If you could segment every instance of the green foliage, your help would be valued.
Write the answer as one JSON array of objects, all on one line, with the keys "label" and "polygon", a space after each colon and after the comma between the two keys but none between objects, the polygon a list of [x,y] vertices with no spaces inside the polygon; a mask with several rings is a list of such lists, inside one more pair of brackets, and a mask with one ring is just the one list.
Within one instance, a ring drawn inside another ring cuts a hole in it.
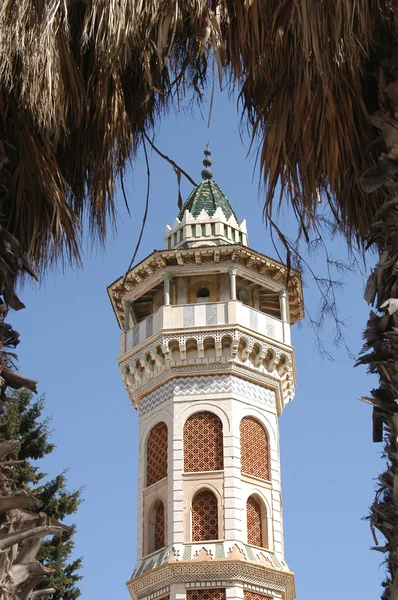
[{"label": "green foliage", "polygon": [[[48,517],[61,522],[67,517],[75,513],[82,501],[80,489],[72,492],[67,490],[66,470],[53,479],[49,479],[46,473],[40,471],[39,467],[31,465],[30,461],[42,459],[55,450],[55,445],[48,440],[51,433],[49,418],[42,418],[45,400],[43,395],[37,400],[31,391],[24,389],[11,394],[12,400],[3,411],[0,422],[6,424],[6,438],[20,440],[20,451],[14,456],[19,460],[26,460],[26,464],[14,467],[11,479],[12,490],[31,488],[42,504],[38,510],[46,513]],[[75,600],[81,596],[78,581],[82,578],[79,572],[82,566],[82,558],[70,561],[74,546],[75,527],[71,526],[59,537],[54,537],[43,542],[38,559],[53,570],[38,587],[43,588],[53,587],[57,590],[52,600]]]}]

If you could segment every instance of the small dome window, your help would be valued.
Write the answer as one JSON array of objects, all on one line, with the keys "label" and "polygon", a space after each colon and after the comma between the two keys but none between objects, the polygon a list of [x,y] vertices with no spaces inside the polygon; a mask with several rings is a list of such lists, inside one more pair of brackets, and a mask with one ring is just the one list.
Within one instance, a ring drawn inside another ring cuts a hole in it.
[{"label": "small dome window", "polygon": [[200,302],[208,302],[210,298],[210,293],[209,289],[205,287],[202,287],[197,290],[197,301]]}]

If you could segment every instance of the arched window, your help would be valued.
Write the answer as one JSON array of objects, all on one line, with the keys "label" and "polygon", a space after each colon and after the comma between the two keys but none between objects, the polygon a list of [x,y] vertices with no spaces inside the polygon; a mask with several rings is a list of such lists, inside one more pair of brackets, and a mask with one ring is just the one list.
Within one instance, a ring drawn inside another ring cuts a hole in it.
[{"label": "arched window", "polygon": [[187,600],[226,600],[226,595],[225,588],[195,588],[193,589],[187,589],[186,596]]},{"label": "arched window", "polygon": [[264,545],[264,541],[262,521],[262,514],[261,505],[257,501],[254,496],[250,496],[247,500],[246,507],[247,529],[247,538],[248,544],[261,547]]},{"label": "arched window", "polygon": [[158,550],[165,546],[166,542],[165,536],[166,532],[165,523],[165,510],[163,502],[161,500],[157,500],[152,507],[149,513],[148,524],[148,544],[147,553],[149,554]]},{"label": "arched window", "polygon": [[244,592],[244,600],[273,600],[272,597],[268,596],[269,595],[265,596],[263,594],[259,594],[250,590],[245,589]]},{"label": "arched window", "polygon": [[192,501],[192,542],[200,541],[217,540],[219,536],[218,533],[218,506],[216,496],[209,490],[202,490],[195,495]]},{"label": "arched window", "polygon": [[210,298],[210,293],[209,289],[205,287],[202,287],[197,290],[197,302],[209,302]]},{"label": "arched window", "polygon": [[156,510],[155,523],[155,540],[154,549],[155,551],[161,548],[165,545],[165,511],[163,502],[160,501],[157,506]]},{"label": "arched window", "polygon": [[264,428],[255,418],[249,416],[242,419],[240,425],[241,457],[241,472],[258,477],[266,480],[270,480],[269,463],[269,446],[267,433]]},{"label": "arched window", "polygon": [[190,416],[184,424],[184,472],[216,471],[223,469],[223,438],[222,423],[218,416],[208,411],[201,411]]},{"label": "arched window", "polygon": [[149,486],[167,476],[168,448],[168,430],[167,426],[164,422],[160,422],[152,428],[148,437],[147,446],[147,454],[146,485]]}]

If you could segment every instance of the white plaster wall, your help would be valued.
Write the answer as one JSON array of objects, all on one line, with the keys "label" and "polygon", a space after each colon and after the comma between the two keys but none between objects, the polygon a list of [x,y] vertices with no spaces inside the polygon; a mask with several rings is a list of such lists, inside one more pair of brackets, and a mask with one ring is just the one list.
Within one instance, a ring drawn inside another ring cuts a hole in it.
[{"label": "white plaster wall", "polygon": [[[267,512],[269,549],[275,551],[283,560],[283,541],[282,512],[280,500],[280,469],[278,421],[275,402],[270,402],[270,392],[253,383],[244,382],[230,375],[234,380],[234,392],[214,393],[214,379],[204,377],[195,381],[195,394],[179,394],[178,389],[186,390],[187,386],[170,390],[170,398],[166,397],[163,402],[140,418],[138,516],[137,559],[142,559],[144,496],[149,493],[145,490],[145,476],[146,466],[145,455],[146,441],[152,427],[162,420],[167,424],[169,445],[167,492],[167,545],[186,543],[191,540],[190,508],[193,495],[202,487],[213,489],[219,500],[220,539],[247,543],[246,518],[246,501],[249,495],[256,493],[263,499]],[[183,474],[183,427],[187,418],[198,411],[211,411],[219,417],[223,425],[224,455],[224,472]],[[269,434],[271,481],[265,482],[256,478],[241,474],[240,461],[240,421],[245,416],[252,416],[260,421]],[[150,496],[151,504],[156,498],[152,492]],[[229,382],[224,378],[224,384]],[[206,389],[206,380],[209,385]]]},{"label": "white plaster wall", "polygon": [[244,600],[244,592],[243,585],[238,583],[239,582],[235,582],[234,586],[230,586],[226,587],[226,600]]},{"label": "white plaster wall", "polygon": [[[160,406],[140,417],[139,422],[139,447],[138,470],[138,482],[137,547],[137,561],[141,560],[143,556],[144,546],[144,515],[149,509],[148,503],[152,504],[155,500],[155,496],[148,493],[146,486],[146,448],[148,436],[152,428],[159,422],[165,422],[168,428],[168,475],[167,482],[161,481],[161,488],[158,498],[166,500],[165,509],[167,513],[166,519],[167,529],[169,533],[170,519],[172,516],[172,512],[170,504],[170,487],[172,479],[170,475],[172,471],[173,433],[172,397]],[[145,508],[144,507],[144,496],[149,496]],[[156,490],[157,482],[148,488]],[[164,488],[168,489],[166,493]]]}]

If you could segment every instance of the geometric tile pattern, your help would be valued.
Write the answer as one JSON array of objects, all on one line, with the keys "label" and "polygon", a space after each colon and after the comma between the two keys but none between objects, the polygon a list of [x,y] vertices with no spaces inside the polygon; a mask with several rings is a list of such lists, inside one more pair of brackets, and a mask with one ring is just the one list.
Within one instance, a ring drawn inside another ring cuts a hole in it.
[{"label": "geometric tile pattern", "polygon": [[264,428],[255,418],[249,416],[242,419],[240,425],[241,457],[241,472],[258,477],[265,480],[269,480],[269,447],[267,434]]},{"label": "geometric tile pattern", "polygon": [[155,551],[165,546],[165,511],[163,502],[160,501],[156,509],[155,524],[155,544],[154,551]]},{"label": "geometric tile pattern", "polygon": [[147,413],[165,402],[170,400],[173,396],[184,395],[230,393],[245,397],[250,397],[250,399],[269,406],[275,406],[275,392],[256,384],[228,374],[217,375],[183,377],[166,383],[142,398],[140,402],[140,414],[142,415]]},{"label": "geometric tile pattern", "polygon": [[226,596],[225,589],[221,588],[207,589],[202,589],[193,589],[187,590],[186,595],[187,600],[225,600]]},{"label": "geometric tile pattern", "polygon": [[247,500],[246,506],[247,526],[247,542],[252,545],[262,547],[263,543],[262,536],[262,529],[261,508],[259,504],[252,495]]},{"label": "geometric tile pattern", "polygon": [[184,472],[198,472],[223,470],[223,436],[222,423],[218,416],[208,411],[201,411],[190,416],[186,421],[184,425]]},{"label": "geometric tile pattern", "polygon": [[147,446],[147,478],[146,485],[147,487],[167,476],[168,448],[168,430],[167,426],[163,421],[153,427],[148,437]]},{"label": "geometric tile pattern", "polygon": [[211,540],[218,540],[218,511],[217,500],[214,494],[208,490],[202,490],[193,497],[192,504],[192,542]]},{"label": "geometric tile pattern", "polygon": [[[240,565],[248,561],[262,565],[266,564],[268,569],[274,569],[280,571],[289,571],[288,566],[273,553],[264,548],[259,549],[258,547],[250,546],[241,542],[207,540],[209,541],[204,541],[174,544],[162,548],[156,554],[144,559],[138,563],[133,573],[133,577],[137,577],[145,571],[163,566],[169,562],[171,557],[175,560],[176,564],[180,561],[187,561],[194,565],[201,550],[204,549],[208,556],[208,562],[215,566],[219,560],[227,558],[234,549],[235,559],[239,550]],[[207,587],[224,587],[220,585],[212,584]],[[253,591],[263,592],[257,589]]]},{"label": "geometric tile pattern", "polygon": [[[224,583],[227,579],[230,585],[237,580],[247,584],[262,588],[262,590],[252,590],[263,596],[272,597],[271,589],[279,592],[274,596],[288,600],[295,600],[294,575],[288,571],[279,572],[271,569],[264,570],[263,566],[246,563],[239,561],[219,561],[215,564],[211,561],[167,564],[161,569],[157,569],[144,573],[144,577],[137,577],[127,583],[132,598],[143,598],[155,589],[178,583],[196,582],[198,586],[208,586],[208,589],[223,587],[229,584]],[[265,586],[270,589],[270,592],[263,590]]]},{"label": "geometric tile pattern", "polygon": [[248,590],[244,590],[244,600],[273,600],[273,598],[269,596],[265,596]]}]

